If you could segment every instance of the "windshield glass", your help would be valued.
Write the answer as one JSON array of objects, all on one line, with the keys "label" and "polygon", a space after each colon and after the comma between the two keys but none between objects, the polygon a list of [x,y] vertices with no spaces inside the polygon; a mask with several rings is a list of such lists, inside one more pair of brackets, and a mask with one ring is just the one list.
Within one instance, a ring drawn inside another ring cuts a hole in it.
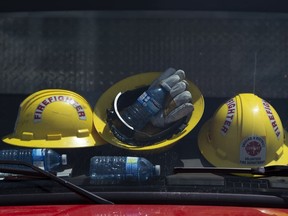
[{"label": "windshield glass", "polygon": [[[0,96],[1,100],[0,129],[1,141],[0,160],[25,161],[75,185],[117,203],[162,202],[178,203],[180,199],[182,203],[199,202],[199,193],[206,200],[212,200],[217,192],[218,202],[242,202],[246,205],[262,205],[287,204],[288,187],[286,173],[277,166],[281,166],[285,171],[288,160],[288,148],[285,136],[288,118],[287,87],[288,80],[287,65],[287,35],[288,15],[283,13],[232,11],[146,10],[128,11],[94,10],[88,11],[63,11],[6,12],[0,15],[0,40],[1,62]],[[72,194],[72,190],[46,177],[29,173],[32,169],[23,165],[1,164],[1,195],[10,195],[19,202],[29,202],[16,196],[24,193],[28,197],[44,194],[46,201],[56,199],[53,194]],[[221,171],[200,169],[203,167],[226,168]],[[276,171],[266,176],[264,166]],[[69,197],[76,200],[77,194]],[[19,169],[27,172],[20,174]]]}]

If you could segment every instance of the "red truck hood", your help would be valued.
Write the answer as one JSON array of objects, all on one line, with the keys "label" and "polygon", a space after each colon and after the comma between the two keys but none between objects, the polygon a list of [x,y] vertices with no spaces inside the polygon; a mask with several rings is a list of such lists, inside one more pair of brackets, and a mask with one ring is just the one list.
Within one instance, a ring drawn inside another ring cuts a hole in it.
[{"label": "red truck hood", "polygon": [[35,206],[4,206],[0,207],[0,215],[8,216],[13,215],[21,216],[28,215],[46,216],[55,215],[77,216],[104,215],[131,216],[145,215],[149,216],[152,215],[183,216],[192,216],[211,216],[209,215],[218,216],[222,215],[231,216],[268,216],[283,216],[288,214],[288,209],[270,208],[244,207],[211,206],[175,205],[39,205]]}]

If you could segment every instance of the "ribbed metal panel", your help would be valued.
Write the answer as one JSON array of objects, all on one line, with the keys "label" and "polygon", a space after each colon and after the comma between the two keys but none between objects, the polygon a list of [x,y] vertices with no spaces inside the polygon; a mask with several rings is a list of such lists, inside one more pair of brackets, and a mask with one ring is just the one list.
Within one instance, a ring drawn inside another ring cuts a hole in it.
[{"label": "ribbed metal panel", "polygon": [[283,98],[288,96],[288,71],[288,16],[271,14],[261,14],[190,12],[124,11],[115,13],[108,12],[88,12],[28,13],[12,14],[8,13],[0,17],[0,93],[29,93],[46,88],[62,88],[87,93],[94,92],[101,93],[117,81],[132,74],[151,71],[162,71],[171,66],[185,70],[189,79],[197,84],[206,97],[231,97],[240,92],[254,92],[263,97]]}]

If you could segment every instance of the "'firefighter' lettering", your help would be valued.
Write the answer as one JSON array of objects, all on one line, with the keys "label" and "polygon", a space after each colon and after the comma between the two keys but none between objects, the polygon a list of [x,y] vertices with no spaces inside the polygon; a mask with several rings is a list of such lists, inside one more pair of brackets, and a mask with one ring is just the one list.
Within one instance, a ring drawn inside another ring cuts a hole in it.
[{"label": "'firefighter' lettering", "polygon": [[42,117],[42,115],[45,109],[49,104],[59,101],[67,103],[73,106],[75,109],[77,113],[80,120],[86,120],[86,116],[85,112],[83,108],[80,104],[70,97],[61,95],[57,95],[59,96],[54,96],[44,99],[37,107],[34,113],[34,122],[36,122],[41,121]]},{"label": "'firefighter' lettering", "polygon": [[232,99],[231,99],[226,102],[226,104],[228,109],[227,112],[226,118],[222,127],[221,128],[221,133],[224,135],[226,135],[229,129],[236,111],[236,102]]},{"label": "'firefighter' lettering", "polygon": [[270,120],[271,125],[273,128],[274,132],[278,139],[279,139],[279,138],[281,134],[280,130],[274,116],[269,103],[264,100],[262,100],[262,103],[263,105],[269,120]]}]

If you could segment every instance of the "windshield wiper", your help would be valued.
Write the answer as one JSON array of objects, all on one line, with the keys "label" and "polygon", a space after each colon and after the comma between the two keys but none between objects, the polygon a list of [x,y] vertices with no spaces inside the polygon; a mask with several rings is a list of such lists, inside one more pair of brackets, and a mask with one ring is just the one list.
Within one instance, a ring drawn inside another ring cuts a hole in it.
[{"label": "windshield wiper", "polygon": [[31,171],[27,170],[16,169],[8,167],[0,167],[0,172],[5,173],[21,174],[22,175],[36,177],[45,177],[49,179],[51,179],[72,191],[85,198],[96,203],[103,204],[114,204],[114,203],[110,201],[96,195],[72,183],[68,181],[58,177],[51,173],[41,169],[29,163],[23,161],[9,160],[0,160],[0,164],[13,165],[19,165],[29,167],[32,169]]},{"label": "windshield wiper", "polygon": [[282,165],[271,165],[273,166],[268,166],[252,168],[239,168],[219,167],[174,167],[174,173],[202,173],[223,174],[233,174],[231,173],[240,174],[248,174],[266,176],[264,177],[271,176],[288,176],[288,166]]}]

